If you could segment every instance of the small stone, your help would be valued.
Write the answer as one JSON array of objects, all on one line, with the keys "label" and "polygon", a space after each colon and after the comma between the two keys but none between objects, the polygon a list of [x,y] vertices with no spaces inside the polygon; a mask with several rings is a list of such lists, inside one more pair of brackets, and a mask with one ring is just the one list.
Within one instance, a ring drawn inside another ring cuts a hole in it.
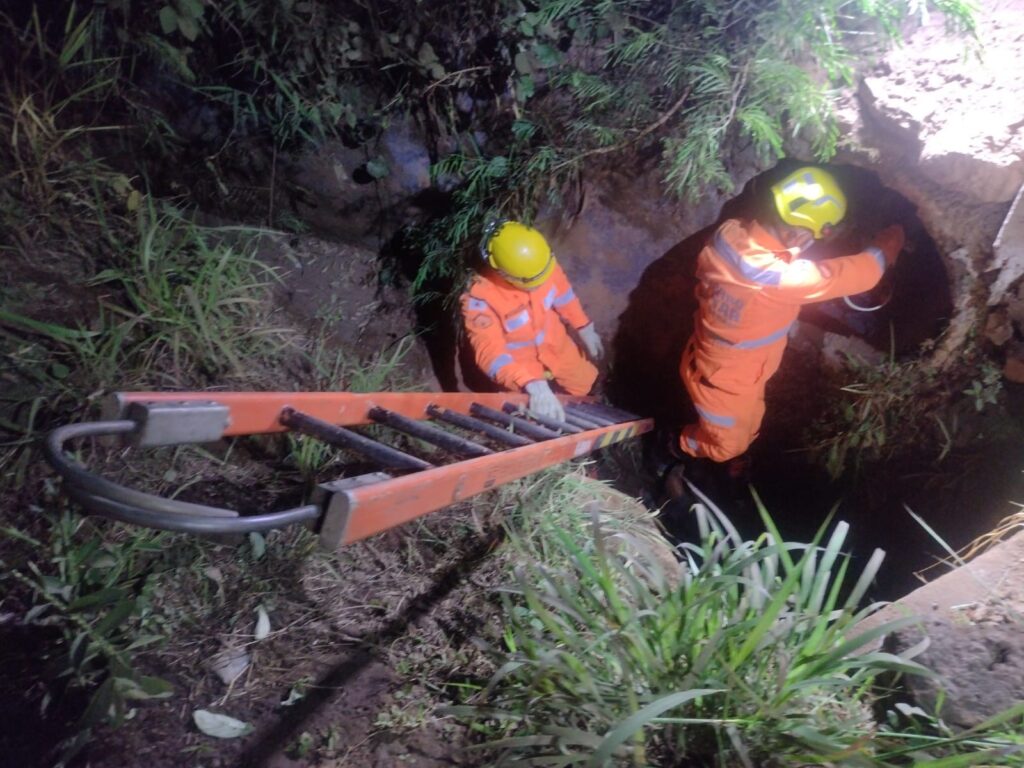
[{"label": "small stone", "polygon": [[986,320],[985,333],[986,338],[993,344],[998,347],[1002,347],[1006,344],[1013,338],[1014,334],[1012,323],[1008,314],[1005,310],[999,310],[991,312]]},{"label": "small stone", "polygon": [[878,365],[883,361],[884,355],[861,338],[826,332],[823,337],[821,348],[821,352],[823,363],[828,369],[839,370],[845,366],[848,356],[859,360],[868,365]]},{"label": "small stone", "polygon": [[1007,358],[1003,371],[1003,375],[1006,380],[1015,383],[1024,383],[1024,357],[1013,355]]},{"label": "small stone", "polygon": [[906,678],[907,690],[915,704],[930,712],[941,706],[940,716],[956,731],[971,728],[1024,699],[1024,639],[1015,628],[989,623],[983,626],[958,624],[944,618],[933,618],[925,621],[923,626],[899,630],[891,636],[886,649],[899,653],[916,645],[921,639],[922,628],[931,641],[927,649],[915,658],[917,662],[937,673],[937,678],[910,676]]}]

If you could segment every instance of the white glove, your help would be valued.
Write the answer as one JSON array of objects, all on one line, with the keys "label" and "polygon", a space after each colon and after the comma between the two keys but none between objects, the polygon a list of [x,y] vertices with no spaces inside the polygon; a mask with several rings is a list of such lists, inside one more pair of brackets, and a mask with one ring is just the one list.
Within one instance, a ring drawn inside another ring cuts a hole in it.
[{"label": "white glove", "polygon": [[547,381],[539,379],[526,384],[525,389],[530,397],[528,409],[539,416],[545,417],[559,421],[565,421],[565,415],[563,407],[552,391]]},{"label": "white glove", "polygon": [[601,359],[604,354],[604,350],[602,342],[594,327],[594,323],[591,323],[578,330],[579,335],[589,356],[595,361]]}]

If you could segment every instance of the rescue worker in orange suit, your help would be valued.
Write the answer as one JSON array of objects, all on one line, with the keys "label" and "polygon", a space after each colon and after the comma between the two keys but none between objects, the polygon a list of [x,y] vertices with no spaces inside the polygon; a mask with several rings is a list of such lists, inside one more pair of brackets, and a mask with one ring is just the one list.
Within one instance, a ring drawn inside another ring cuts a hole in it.
[{"label": "rescue worker in orange suit", "polygon": [[481,249],[484,265],[461,298],[461,308],[466,331],[477,365],[504,390],[526,392],[529,396],[529,410],[538,415],[564,422],[565,413],[552,385],[571,395],[587,395],[597,378],[597,370],[570,337],[565,325],[575,328],[588,356],[596,361],[604,355],[602,342],[544,237],[537,230],[514,221],[505,221],[488,228]]},{"label": "rescue worker in orange suit", "polygon": [[790,329],[802,305],[857,294],[872,289],[897,258],[904,245],[904,229],[897,224],[878,232],[869,248],[857,254],[814,261],[800,256],[814,241],[827,237],[846,214],[848,201],[831,174],[817,167],[802,167],[771,187],[771,200],[758,220],[727,219],[717,230],[697,258],[698,306],[695,328],[681,359],[680,374],[698,414],[697,422],[684,427],[678,435],[678,448],[687,456],[725,462],[741,456],[756,438],[765,412],[765,385],[779,367]]}]

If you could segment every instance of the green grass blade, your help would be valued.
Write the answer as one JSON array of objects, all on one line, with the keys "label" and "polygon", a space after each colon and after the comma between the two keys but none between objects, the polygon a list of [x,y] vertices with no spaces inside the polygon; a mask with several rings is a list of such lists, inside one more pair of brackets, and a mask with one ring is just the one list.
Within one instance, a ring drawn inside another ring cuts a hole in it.
[{"label": "green grass blade", "polygon": [[655,718],[667,711],[693,700],[722,693],[724,689],[695,689],[670,694],[654,701],[633,714],[609,732],[605,737],[600,746],[588,762],[589,768],[598,768],[606,763],[620,746],[651,722]]}]

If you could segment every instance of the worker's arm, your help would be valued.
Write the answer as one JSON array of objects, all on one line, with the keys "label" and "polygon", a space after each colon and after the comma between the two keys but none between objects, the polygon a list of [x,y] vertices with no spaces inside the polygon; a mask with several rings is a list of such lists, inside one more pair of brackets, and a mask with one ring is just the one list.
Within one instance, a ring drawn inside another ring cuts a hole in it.
[{"label": "worker's arm", "polygon": [[497,316],[486,302],[468,293],[461,297],[462,312],[466,331],[472,347],[477,365],[502,388],[509,391],[522,391],[530,381],[544,378],[545,371],[538,361],[516,360],[508,350],[504,330]]},{"label": "worker's arm", "polygon": [[554,309],[565,323],[578,330],[590,324],[590,320],[585,312],[568,279],[561,267],[557,263],[547,284],[542,286],[540,290],[545,291],[545,303],[550,302],[550,307]]},{"label": "worker's arm", "polygon": [[880,232],[870,246],[861,253],[814,262],[806,259],[796,259],[782,266],[778,285],[771,289],[781,300],[794,303],[812,303],[861,293],[872,289],[879,281],[887,268],[894,264],[904,244],[904,236],[902,227],[895,225]]},{"label": "worker's arm", "polygon": [[777,285],[766,287],[766,292],[787,303],[813,303],[869,291],[878,283],[884,272],[884,256],[872,248],[862,253],[815,262],[805,259],[797,259],[780,267],[780,279]]},{"label": "worker's arm", "polygon": [[592,322],[586,314],[567,277],[560,266],[556,264],[548,284],[540,289],[545,291],[545,305],[555,310],[563,321],[577,330],[586,353],[595,361],[602,359],[604,352],[603,344]]},{"label": "worker's arm", "polygon": [[770,248],[749,237],[748,232],[735,221],[728,221],[715,233],[713,241],[713,252],[727,264],[732,272],[745,283],[785,303],[798,304],[818,302],[868,291],[878,283],[887,267],[894,263],[903,245],[903,229],[896,225],[880,232],[871,247],[858,254],[819,261],[797,258],[788,261]]}]

